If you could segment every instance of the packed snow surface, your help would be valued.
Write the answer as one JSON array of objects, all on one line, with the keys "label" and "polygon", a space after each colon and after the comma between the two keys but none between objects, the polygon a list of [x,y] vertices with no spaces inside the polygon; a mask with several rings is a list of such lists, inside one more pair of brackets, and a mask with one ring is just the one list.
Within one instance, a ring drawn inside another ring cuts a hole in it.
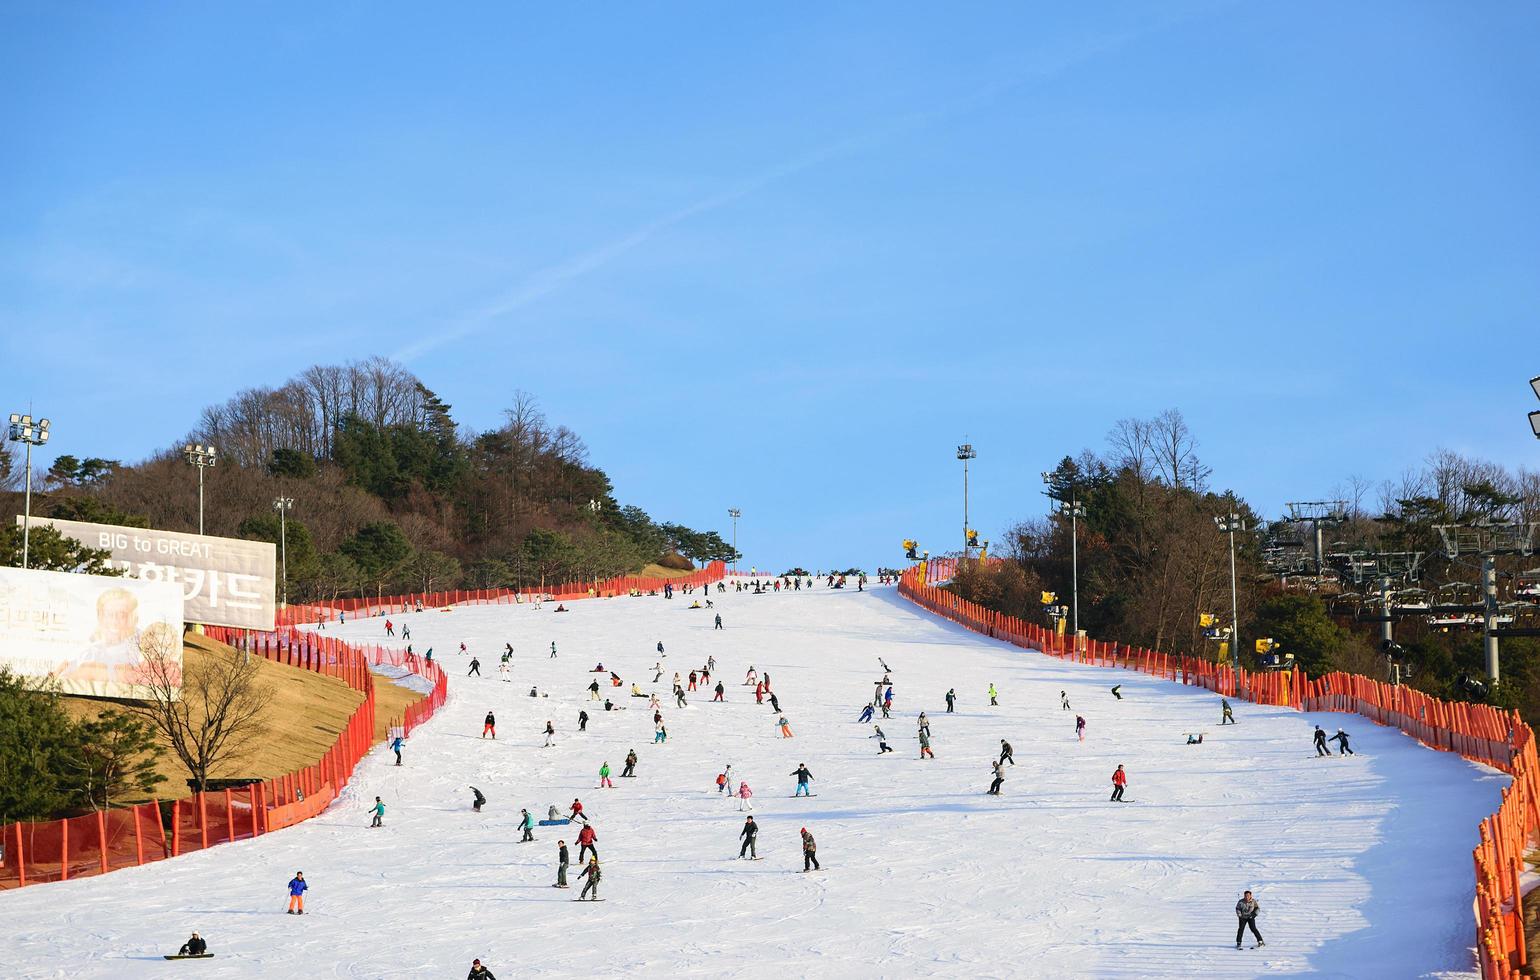
[{"label": "packed snow surface", "polygon": [[[809,593],[711,595],[716,609],[688,609],[693,597],[592,600],[556,605],[466,607],[403,616],[419,654],[430,646],[451,675],[449,704],[408,740],[402,768],[379,746],[341,799],[318,819],[272,835],[110,875],[0,893],[0,974],[9,977],[463,977],[476,956],[500,976],[854,977],[858,976],[1221,977],[1316,975],[1392,978],[1472,971],[1472,859],[1478,820],[1496,807],[1506,777],[1351,715],[1308,715],[1234,701],[1238,725],[1220,727],[1219,697],[1129,672],[1076,666],[994,642],[923,614],[886,587],[859,593],[818,588]],[[517,843],[521,806],[540,818],[580,797],[591,815],[603,864],[603,905],[575,902],[579,888],[554,889],[557,838],[575,847],[576,826],[536,828],[535,843]],[[750,786],[762,861],[737,860],[744,814],[715,787],[725,765]],[[881,723],[895,752],[879,756],[872,728],[855,720],[882,675],[879,656],[892,668],[895,708]],[[715,657],[726,703],[700,689],[675,708],[669,682]],[[1235,903],[1244,888],[1256,893],[1265,948],[1234,949]],[[1317,759],[1310,740],[1313,724],[1349,730],[1356,756]],[[781,738],[775,713],[742,684],[750,665],[768,676],[795,737]],[[217,958],[176,964],[161,960],[197,929]],[[656,745],[648,702],[628,697],[631,682],[662,697],[668,742]],[[286,884],[301,869],[310,884],[305,917],[286,916]],[[1003,738],[1015,748],[1001,797],[984,795]],[[382,641],[381,619],[328,627],[327,635]],[[601,762],[618,774],[630,748],[641,758],[636,777],[597,789]],[[803,874],[798,830],[814,832],[823,871]],[[918,759],[916,715],[929,714],[935,760]],[[1129,803],[1109,803],[1111,773],[1126,765]],[[799,762],[813,771],[813,799],[792,798]],[[621,710],[605,713],[585,689],[596,677]],[[378,794],[388,806],[383,829],[370,829],[367,809]],[[509,682],[496,669],[505,641],[516,650]],[[481,661],[481,677],[467,677],[460,641]],[[619,690],[591,670],[599,661],[626,681]],[[479,738],[487,710],[496,711],[497,740]],[[482,814],[471,812],[471,784],[490,799]],[[663,679],[653,684],[657,642],[664,642]],[[542,748],[547,718],[558,728],[555,747]],[[1074,737],[1076,713],[1089,722],[1084,743]],[[956,688],[957,713],[945,713],[946,690]]]}]

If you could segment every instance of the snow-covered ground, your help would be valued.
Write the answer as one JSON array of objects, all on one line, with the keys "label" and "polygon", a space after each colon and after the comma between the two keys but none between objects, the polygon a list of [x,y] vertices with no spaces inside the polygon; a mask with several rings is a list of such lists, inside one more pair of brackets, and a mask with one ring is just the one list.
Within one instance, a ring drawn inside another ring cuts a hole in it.
[{"label": "snow-covered ground", "polygon": [[[1218,697],[1127,672],[1082,667],[1019,651],[925,616],[888,589],[854,592],[713,596],[727,629],[683,597],[592,600],[567,605],[468,607],[406,616],[418,652],[431,645],[451,675],[449,704],[410,740],[400,769],[382,747],[363,763],[345,796],[319,819],[269,836],[107,876],[0,893],[0,974],[9,977],[463,977],[476,956],[502,976],[1171,976],[1411,976],[1471,970],[1471,857],[1477,821],[1496,806],[1505,777],[1352,716],[1308,715],[1236,702],[1237,727],[1219,727]],[[516,844],[520,806],[539,816],[580,796],[592,815],[604,864],[603,909],[552,887],[558,836],[573,844],[575,827],[537,828],[536,843]],[[665,703],[668,743],[656,746],[646,701],[615,698],[625,711],[606,713],[585,699],[596,661],[666,698],[671,675],[700,665],[715,655],[728,703],[698,691],[684,711]],[[727,764],[751,786],[763,861],[736,861],[743,814],[715,793],[714,776]],[[896,711],[883,726],[896,753],[882,757],[856,716],[880,675],[879,655],[893,668]],[[1257,892],[1266,948],[1235,951],[1233,905],[1244,888]],[[769,674],[796,737],[780,738],[773,713],[740,684],[750,664]],[[1309,739],[1313,723],[1349,729],[1357,756],[1317,760]],[[173,965],[160,959],[198,929],[217,958]],[[984,795],[1001,738],[1016,748],[1002,797]],[[305,917],[285,916],[285,884],[300,869],[311,884]],[[617,772],[629,748],[640,755],[639,777],[596,789],[602,761]],[[800,827],[814,832],[824,871],[801,875]],[[936,760],[919,761],[914,717],[930,714]],[[791,770],[804,761],[815,775],[815,799],[794,799]],[[329,627],[328,634],[379,640],[379,619]],[[1129,771],[1128,804],[1109,803],[1110,775],[1119,762]],[[505,640],[517,652],[511,683],[502,683],[495,665]],[[1077,742],[1060,691],[1090,723],[1086,742]],[[365,810],[377,794],[387,803],[386,827],[371,831]],[[466,678],[460,640],[482,661],[482,676]],[[497,712],[498,741],[478,738],[487,709]],[[658,640],[667,646],[663,683],[651,684]],[[471,812],[469,784],[491,798],[483,814]],[[547,718],[559,728],[556,747],[541,748]],[[948,687],[959,692],[958,713],[943,712]],[[1207,732],[1203,746],[1184,745],[1184,732]],[[575,716],[586,706],[593,721],[578,735]],[[1000,707],[988,706],[988,684],[1000,688]]]}]

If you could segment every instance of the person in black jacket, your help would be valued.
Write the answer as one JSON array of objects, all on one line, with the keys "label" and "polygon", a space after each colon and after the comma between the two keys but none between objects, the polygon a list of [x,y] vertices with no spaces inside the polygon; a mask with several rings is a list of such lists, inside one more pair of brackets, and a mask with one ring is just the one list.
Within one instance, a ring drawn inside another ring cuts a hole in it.
[{"label": "person in black jacket", "polygon": [[1014,767],[1013,751],[1009,742],[1001,739],[1001,748],[999,760],[1001,764],[1008,762]]},{"label": "person in black jacket", "polygon": [[1329,756],[1333,753],[1327,745],[1327,736],[1323,729],[1317,724],[1314,733],[1314,743],[1318,756]]},{"label": "person in black jacket", "polygon": [[473,810],[480,813],[482,806],[486,804],[486,799],[483,793],[475,787],[470,787],[473,793]]},{"label": "person in black jacket", "polygon": [[1251,891],[1247,890],[1236,906],[1236,913],[1238,917],[1238,925],[1236,939],[1236,949],[1241,948],[1244,932],[1248,925],[1256,940],[1259,947],[1265,944],[1256,927],[1256,918],[1260,910],[1259,906],[1253,897]]},{"label": "person in black jacket", "polygon": [[481,963],[480,959],[475,959],[468,975],[467,980],[496,980],[495,975]]},{"label": "person in black jacket", "polygon": [[744,857],[746,852],[751,858],[757,859],[756,841],[758,828],[752,816],[748,816],[739,837],[743,840],[739,855],[740,859]]},{"label": "person in black jacket", "polygon": [[200,956],[205,954],[207,950],[207,945],[204,939],[201,938],[198,933],[193,932],[190,939],[185,943],[181,947],[178,955],[185,956]]},{"label": "person in black jacket", "polygon": [[559,849],[558,858],[559,863],[558,870],[557,881],[554,886],[558,888],[568,888],[567,873],[569,862],[569,854],[568,849],[564,841],[558,840]]},{"label": "person in black jacket", "polygon": [[1339,728],[1336,734],[1328,741],[1337,742],[1339,746],[1339,755],[1349,755],[1354,754],[1349,745],[1349,737],[1343,729]]}]

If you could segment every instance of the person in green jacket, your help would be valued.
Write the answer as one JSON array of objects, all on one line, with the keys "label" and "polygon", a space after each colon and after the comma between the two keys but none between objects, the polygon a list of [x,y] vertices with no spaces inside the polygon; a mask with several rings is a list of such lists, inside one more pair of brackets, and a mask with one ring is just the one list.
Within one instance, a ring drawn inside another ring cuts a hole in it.
[{"label": "person in green jacket", "polygon": [[997,699],[998,693],[995,685],[991,683],[988,689],[988,695],[990,699],[990,703],[993,707],[998,705]]},{"label": "person in green jacket", "polygon": [[523,832],[520,842],[534,842],[532,832],[535,822],[533,817],[527,809],[521,809],[522,817],[519,825]]},{"label": "person in green jacket", "polygon": [[600,787],[614,788],[610,776],[611,770],[606,760],[601,766],[599,773],[600,777]]},{"label": "person in green jacket", "polygon": [[378,795],[375,799],[375,805],[368,810],[374,815],[372,820],[371,827],[381,827],[385,810],[385,806]]}]

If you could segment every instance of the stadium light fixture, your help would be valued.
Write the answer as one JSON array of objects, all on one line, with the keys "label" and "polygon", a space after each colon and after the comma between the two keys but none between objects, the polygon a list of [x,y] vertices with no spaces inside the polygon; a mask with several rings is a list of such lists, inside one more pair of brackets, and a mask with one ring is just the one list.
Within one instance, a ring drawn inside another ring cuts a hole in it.
[{"label": "stadium light fixture", "polygon": [[199,489],[199,528],[198,532],[201,537],[204,533],[204,469],[215,466],[217,462],[217,451],[213,445],[189,444],[184,447],[184,456],[187,462],[198,469]]},{"label": "stadium light fixture", "polygon": [[732,545],[734,553],[733,562],[733,574],[738,574],[738,553],[736,543],[736,536],[737,522],[741,515],[741,509],[735,507],[728,509],[728,514],[733,521],[732,532]]},{"label": "stadium light fixture", "polygon": [[1219,532],[1228,534],[1229,541],[1232,616],[1231,629],[1231,648],[1235,653],[1238,661],[1240,635],[1239,631],[1235,555],[1235,533],[1246,529],[1245,521],[1239,513],[1231,512],[1226,515],[1213,517]]},{"label": "stadium light fixture", "polygon": [[280,523],[281,573],[282,607],[287,608],[287,577],[286,554],[286,513],[293,508],[294,498],[281,496],[273,500],[273,505],[280,515]]},{"label": "stadium light fixture", "polygon": [[50,435],[50,420],[43,418],[34,421],[30,414],[11,413],[9,417],[8,440],[25,443],[25,493],[23,533],[23,569],[29,568],[30,532],[30,502],[32,479],[31,451],[34,445],[39,446],[46,444]]},{"label": "stadium light fixture", "polygon": [[[1540,411],[1533,411],[1527,414],[1533,431],[1536,437],[1540,439]],[[1535,377],[1530,380],[1530,384],[1533,391],[1537,398],[1540,398],[1540,377]]]},{"label": "stadium light fixture", "polygon": [[969,528],[969,489],[968,485],[969,473],[969,461],[976,458],[977,454],[971,443],[957,445],[956,458],[963,462],[964,474],[964,517],[963,526],[964,540],[963,559],[967,559],[969,552],[968,532]]}]

